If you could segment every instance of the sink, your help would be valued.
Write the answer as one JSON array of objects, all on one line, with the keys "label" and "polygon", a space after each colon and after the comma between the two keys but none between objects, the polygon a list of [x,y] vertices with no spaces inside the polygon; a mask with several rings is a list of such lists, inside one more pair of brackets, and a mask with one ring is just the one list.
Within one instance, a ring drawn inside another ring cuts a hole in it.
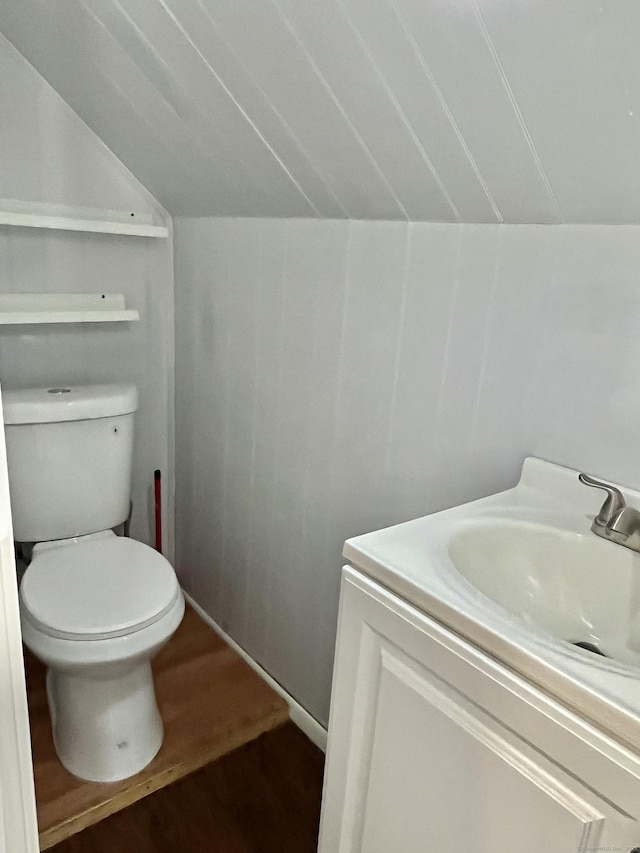
[{"label": "sink", "polygon": [[640,554],[602,540],[590,533],[579,533],[540,524],[500,520],[475,523],[453,534],[448,544],[449,556],[455,569],[477,590],[536,630],[541,630],[566,643],[580,645],[586,655],[598,654],[621,663],[640,667]]},{"label": "sink", "polygon": [[[640,744],[640,554],[596,536],[590,528],[603,499],[578,481],[578,471],[530,457],[524,461],[520,479],[515,487],[477,500],[346,540],[343,554],[365,576],[450,630],[627,743]],[[626,504],[640,510],[640,491],[623,488]]]}]

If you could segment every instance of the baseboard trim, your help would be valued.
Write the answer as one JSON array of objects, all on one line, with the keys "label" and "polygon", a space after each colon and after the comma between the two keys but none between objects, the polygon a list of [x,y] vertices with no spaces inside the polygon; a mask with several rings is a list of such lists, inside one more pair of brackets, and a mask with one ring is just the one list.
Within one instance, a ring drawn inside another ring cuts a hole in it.
[{"label": "baseboard trim", "polygon": [[326,753],[327,739],[327,730],[305,709],[241,647],[225,632],[187,592],[183,590],[184,597],[203,620],[277,693],[288,703],[290,710],[290,716],[292,721],[317,747]]}]

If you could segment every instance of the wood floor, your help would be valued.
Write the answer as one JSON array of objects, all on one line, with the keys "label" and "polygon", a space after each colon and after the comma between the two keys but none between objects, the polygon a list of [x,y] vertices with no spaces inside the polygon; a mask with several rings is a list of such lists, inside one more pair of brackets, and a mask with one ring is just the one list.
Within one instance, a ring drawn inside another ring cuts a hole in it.
[{"label": "wood floor", "polygon": [[181,853],[316,853],[324,755],[292,724],[288,723],[181,780],[161,790],[57,845],[52,853]]},{"label": "wood floor", "polygon": [[[165,728],[165,738],[161,750],[149,766],[131,779],[109,784],[85,782],[74,777],[63,768],[54,752],[46,697],[45,668],[33,656],[27,655],[27,679],[40,844],[43,850],[245,744],[284,723],[288,718],[288,708],[285,702],[188,607],[182,625],[153,663],[157,698]],[[76,847],[70,849],[91,853],[93,847]],[[137,850],[136,845],[123,845],[118,849]]]}]

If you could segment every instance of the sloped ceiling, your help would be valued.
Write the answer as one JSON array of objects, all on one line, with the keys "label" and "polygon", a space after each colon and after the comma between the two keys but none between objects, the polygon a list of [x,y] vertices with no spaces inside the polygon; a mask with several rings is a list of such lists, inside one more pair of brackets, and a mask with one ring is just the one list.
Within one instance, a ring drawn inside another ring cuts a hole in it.
[{"label": "sloped ceiling", "polygon": [[0,0],[0,29],[173,215],[301,216],[479,222],[640,222],[640,2],[633,0],[186,0]]}]

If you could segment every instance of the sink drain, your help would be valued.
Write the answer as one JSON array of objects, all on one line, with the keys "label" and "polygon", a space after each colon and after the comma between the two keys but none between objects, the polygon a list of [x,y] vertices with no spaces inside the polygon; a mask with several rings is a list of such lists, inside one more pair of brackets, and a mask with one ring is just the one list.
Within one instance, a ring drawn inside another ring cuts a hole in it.
[{"label": "sink drain", "polygon": [[577,641],[571,643],[575,646],[584,649],[592,653],[596,654],[600,656],[606,657],[605,653],[600,650],[597,645],[590,642],[584,641]]}]

